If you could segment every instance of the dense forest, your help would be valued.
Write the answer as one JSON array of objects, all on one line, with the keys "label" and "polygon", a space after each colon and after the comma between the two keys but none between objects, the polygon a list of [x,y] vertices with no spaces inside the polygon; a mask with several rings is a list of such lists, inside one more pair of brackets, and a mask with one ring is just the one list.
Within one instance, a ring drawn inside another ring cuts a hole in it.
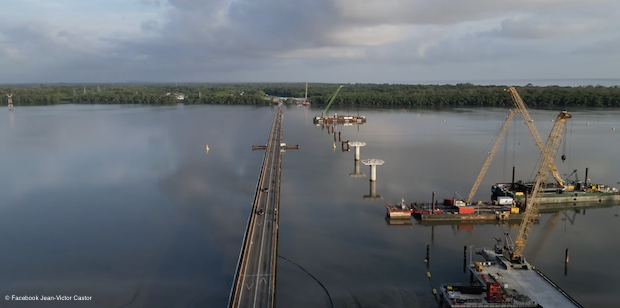
[{"label": "dense forest", "polygon": [[[0,93],[12,93],[14,106],[50,105],[67,103],[84,104],[143,104],[158,105],[175,104],[179,102],[186,104],[270,104],[272,97],[292,97],[303,98],[305,94],[305,83],[270,83],[262,84],[253,84],[187,84],[169,85],[159,84],[137,85],[122,84],[82,85],[22,85],[0,86]],[[507,86],[481,86],[469,84],[445,85],[356,84],[345,84],[333,104],[342,106],[409,107],[435,107],[480,106],[488,107],[512,104],[509,94],[503,90]],[[566,87],[554,86],[540,87],[529,85],[522,87],[515,87],[528,106],[541,108],[557,106],[562,107],[620,107],[620,86],[605,87],[599,86]],[[323,106],[339,85],[333,84],[308,84],[308,99],[315,106]],[[184,99],[179,101],[173,93],[184,93]],[[6,106],[6,98],[4,94],[0,101]]]}]

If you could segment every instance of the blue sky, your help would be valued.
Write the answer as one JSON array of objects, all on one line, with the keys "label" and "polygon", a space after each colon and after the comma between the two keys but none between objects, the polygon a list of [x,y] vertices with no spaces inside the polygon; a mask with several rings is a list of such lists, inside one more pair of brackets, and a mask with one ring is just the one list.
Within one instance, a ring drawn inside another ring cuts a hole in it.
[{"label": "blue sky", "polygon": [[454,81],[523,79],[596,78],[620,78],[620,0],[472,0],[464,1],[442,0],[315,0],[311,1],[245,0],[0,0],[0,78],[0,83],[43,82],[119,82],[134,81],[157,82],[280,81],[410,83],[447,80]]}]

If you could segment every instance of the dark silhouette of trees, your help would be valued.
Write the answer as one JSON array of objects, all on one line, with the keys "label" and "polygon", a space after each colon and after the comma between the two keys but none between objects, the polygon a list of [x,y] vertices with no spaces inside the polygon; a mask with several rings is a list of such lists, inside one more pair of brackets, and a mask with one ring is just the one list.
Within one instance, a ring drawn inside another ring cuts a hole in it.
[{"label": "dark silhouette of trees", "polygon": [[[0,92],[13,93],[14,106],[49,105],[68,103],[83,104],[133,104],[166,105],[179,103],[192,104],[260,105],[272,103],[275,97],[292,97],[303,98],[305,94],[305,83],[254,83],[252,84],[182,84],[176,85],[154,84],[50,85],[22,85],[0,86]],[[334,105],[347,106],[388,107],[396,106],[403,107],[488,107],[512,105],[509,95],[503,91],[507,86],[479,86],[465,83],[453,85],[360,84],[346,84],[335,100]],[[539,108],[552,107],[620,107],[620,86],[605,87],[599,86],[566,87],[554,86],[538,87],[529,84],[524,87],[516,87],[527,106]],[[315,83],[308,86],[308,98],[314,106],[324,105],[339,85],[333,84],[321,84]],[[184,100],[178,100],[173,93],[184,93]]]}]

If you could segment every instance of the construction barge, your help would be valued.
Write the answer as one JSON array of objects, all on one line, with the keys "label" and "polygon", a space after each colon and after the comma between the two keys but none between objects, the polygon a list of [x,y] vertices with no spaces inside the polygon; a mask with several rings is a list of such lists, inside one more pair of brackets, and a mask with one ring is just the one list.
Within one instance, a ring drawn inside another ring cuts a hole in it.
[{"label": "construction barge", "polygon": [[343,115],[334,114],[334,116],[326,116],[328,117],[318,116],[314,117],[313,123],[318,126],[328,124],[366,124],[366,116],[357,116],[347,115],[343,116]]},{"label": "construction barge", "polygon": [[523,218],[523,214],[521,214],[519,208],[515,207],[508,208],[500,206],[486,204],[473,206],[453,206],[445,205],[432,207],[432,204],[422,204],[412,203],[413,210],[412,214],[415,219],[422,221],[464,222],[487,221],[519,221]]},{"label": "construction barge", "polygon": [[[564,203],[591,202],[600,202],[611,201],[620,202],[620,192],[615,188],[600,184],[585,184],[578,182],[574,184],[562,187],[556,184],[549,183],[541,195],[541,205],[557,204]],[[531,192],[532,183],[515,182],[517,183],[498,183],[492,186],[492,200],[505,196],[513,198],[517,202],[526,202],[528,194]]]},{"label": "construction barge", "polygon": [[387,217],[391,220],[398,219],[410,219],[414,210],[412,206],[405,203],[405,202],[403,197],[400,204],[385,204],[386,209],[387,213]]},{"label": "construction barge", "polygon": [[[580,181],[577,175],[578,170],[574,170],[566,180],[558,181],[563,183],[547,183],[541,195],[541,209],[554,206],[549,204],[568,203],[591,202],[620,202],[620,191],[607,185],[591,183],[588,177],[588,167],[585,170],[585,182]],[[491,187],[492,195],[492,200],[496,200],[501,197],[508,197],[513,198],[516,203],[526,203],[528,194],[531,194],[534,182],[525,183],[521,181],[514,182],[515,174],[515,168],[513,167],[512,183],[497,183]],[[574,175],[574,180],[570,178]]]},{"label": "construction barge", "polygon": [[322,110],[321,115],[318,115],[313,118],[313,123],[318,126],[322,124],[366,124],[366,116],[339,115],[336,113],[332,116],[326,116],[327,113],[330,107],[333,103],[338,94],[344,85],[340,85],[334,93],[330,98],[328,103],[326,107]]},{"label": "construction barge", "polygon": [[450,308],[463,307],[472,308],[476,307],[533,308],[549,307],[568,308],[574,307],[579,308],[584,308],[541,272],[524,260],[517,264],[509,260],[504,254],[502,248],[498,245],[493,249],[480,249],[475,253],[484,257],[484,261],[471,262],[471,256],[467,267],[470,272],[470,284],[442,284],[439,291],[440,297],[439,303],[441,308]]}]

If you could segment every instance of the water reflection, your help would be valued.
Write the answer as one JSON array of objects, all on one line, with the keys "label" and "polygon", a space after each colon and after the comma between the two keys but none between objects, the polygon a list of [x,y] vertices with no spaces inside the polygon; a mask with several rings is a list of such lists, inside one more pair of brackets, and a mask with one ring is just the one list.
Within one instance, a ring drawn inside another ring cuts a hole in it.
[{"label": "water reflection", "polygon": [[411,221],[411,219],[392,219],[388,216],[389,217],[385,217],[385,219],[386,223],[390,226],[407,226],[412,227],[413,225]]},{"label": "water reflection", "polygon": [[[118,286],[116,302],[100,303],[107,307],[121,306],[140,289],[136,305],[188,306],[200,305],[219,307],[226,303],[264,152],[250,150],[251,144],[265,144],[273,117],[273,107],[227,106],[64,106],[20,108],[16,119],[0,117],[0,127],[9,127],[3,122],[20,121],[19,131],[0,130],[0,212],[0,241],[12,248],[3,250],[3,262],[13,265],[0,270],[2,288],[11,292],[52,290],[61,280],[84,284],[87,291],[109,297],[99,286]],[[462,112],[428,110],[397,115],[387,110],[369,110],[367,126],[357,134],[357,127],[337,127],[343,138],[365,140],[364,157],[382,157],[391,163],[381,167],[381,182],[350,181],[350,155],[327,148],[325,135],[313,126],[305,127],[306,110],[287,108],[284,127],[286,137],[298,141],[303,151],[284,157],[278,253],[305,267],[337,297],[361,290],[413,289],[429,290],[423,261],[426,244],[433,244],[433,278],[438,282],[467,280],[460,272],[463,245],[493,245],[492,237],[501,235],[510,225],[441,226],[416,222],[405,228],[386,228],[384,204],[375,201],[359,207],[359,196],[369,189],[368,197],[379,198],[378,191],[389,198],[419,201],[430,199],[432,190],[441,198],[463,187],[470,187],[486,155],[486,147],[505,117],[505,109],[479,109]],[[572,216],[573,204],[567,204],[567,216],[559,216],[552,231],[537,250],[535,241],[542,237],[550,215],[542,214],[539,225],[534,225],[525,257],[537,253],[536,266],[584,305],[592,307],[604,300],[608,307],[620,305],[614,293],[620,286],[620,268],[590,266],[594,264],[613,264],[620,248],[620,224],[616,223],[619,208],[587,209],[587,215]],[[620,136],[608,127],[620,116],[620,112],[605,110],[589,125],[574,123],[569,160],[558,168],[569,171],[588,167],[600,183],[618,182],[616,151]],[[517,166],[518,177],[526,181],[540,154],[533,143],[518,141],[531,138],[523,127],[520,134],[507,134],[508,148],[505,160],[491,164],[478,199],[490,199],[490,186],[503,180],[502,167],[507,163]],[[296,268],[278,263],[277,302],[284,307],[317,307],[325,305],[315,284]],[[542,135],[551,128],[551,113],[532,113]],[[564,249],[571,247],[571,276],[565,276],[561,265]],[[211,150],[207,156],[202,149],[207,142]],[[352,171],[361,173],[357,163]]]},{"label": "water reflection", "polygon": [[9,117],[10,129],[13,130],[15,129],[15,123],[14,114],[14,110],[12,109],[10,109],[8,113],[9,113]]},{"label": "water reflection", "polygon": [[370,188],[369,189],[369,193],[368,195],[364,195],[363,198],[364,200],[369,201],[381,200],[384,198],[383,197],[377,194],[376,191],[376,181],[369,181]]},{"label": "water reflection", "polygon": [[[349,174],[350,177],[357,178],[361,178],[366,176],[364,173],[360,172],[360,163],[359,161],[354,159],[354,172]],[[372,189],[371,192],[372,194]]]}]

